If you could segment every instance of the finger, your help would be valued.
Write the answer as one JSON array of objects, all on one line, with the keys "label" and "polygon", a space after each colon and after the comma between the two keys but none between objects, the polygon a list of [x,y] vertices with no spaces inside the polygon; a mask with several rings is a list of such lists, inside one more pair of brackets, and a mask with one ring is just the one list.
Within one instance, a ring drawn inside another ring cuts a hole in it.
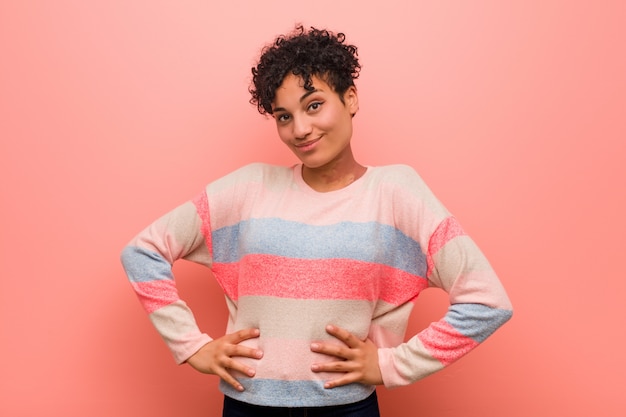
[{"label": "finger", "polygon": [[259,359],[263,357],[263,350],[240,345],[230,345],[226,350],[226,354],[230,357],[240,356],[241,357],[246,357],[255,359]]},{"label": "finger", "polygon": [[310,349],[314,352],[328,355],[347,360],[352,359],[353,355],[351,349],[345,346],[334,343],[315,342],[311,344]]},{"label": "finger", "polygon": [[223,361],[222,368],[226,368],[232,370],[237,371],[251,377],[255,376],[255,369],[229,357],[228,357]]},{"label": "finger", "polygon": [[240,356],[259,359],[263,356],[262,350],[246,346],[238,345],[243,341],[259,337],[260,333],[259,329],[253,328],[246,328],[248,329],[243,329],[225,336],[226,340],[232,345],[227,348],[226,352],[228,356]]},{"label": "finger", "polygon": [[237,344],[245,340],[259,337],[260,333],[259,329],[255,328],[246,328],[227,335],[228,340],[233,344]]},{"label": "finger", "polygon": [[339,378],[327,381],[324,384],[324,388],[329,389],[353,383],[358,381],[358,379],[356,375],[351,373],[347,373],[345,374]]},{"label": "finger", "polygon": [[348,361],[333,361],[335,362],[315,363],[311,365],[311,370],[314,372],[324,372],[341,373],[345,373],[352,372],[356,370],[356,366],[352,362]]},{"label": "finger", "polygon": [[230,385],[235,389],[240,392],[244,390],[243,386],[225,369],[223,367],[220,371],[216,372],[217,377],[218,376],[224,381]]},{"label": "finger", "polygon": [[350,332],[340,327],[332,325],[328,325],[326,328],[327,333],[342,341],[344,343],[351,348],[356,348],[361,345],[362,341]]}]

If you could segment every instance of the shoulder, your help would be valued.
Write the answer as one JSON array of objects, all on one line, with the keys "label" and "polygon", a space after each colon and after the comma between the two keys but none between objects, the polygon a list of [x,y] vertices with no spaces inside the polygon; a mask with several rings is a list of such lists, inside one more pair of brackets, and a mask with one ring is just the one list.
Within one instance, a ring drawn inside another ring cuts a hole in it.
[{"label": "shoulder", "polygon": [[376,189],[392,202],[394,208],[400,212],[410,213],[411,217],[416,211],[424,213],[423,215],[434,221],[442,219],[449,215],[448,211],[439,200],[415,169],[410,166],[401,164],[372,167],[372,176],[371,185],[373,189]]},{"label": "shoulder", "polygon": [[372,174],[371,176],[373,181],[380,185],[393,188],[403,189],[417,191],[423,189],[428,189],[424,181],[414,168],[408,165],[398,164],[390,165],[371,167]]},{"label": "shoulder", "polygon": [[237,169],[210,183],[207,188],[213,191],[223,190],[227,188],[251,186],[270,183],[279,183],[288,180],[292,174],[292,169],[289,167],[279,166],[262,163],[251,163]]},{"label": "shoulder", "polygon": [[250,163],[228,174],[228,176],[232,176],[237,178],[252,179],[257,179],[269,176],[269,177],[284,176],[291,173],[291,167],[279,166],[263,163]]},{"label": "shoulder", "polygon": [[415,169],[409,165],[399,164],[392,165],[386,165],[373,167],[374,170],[378,172],[383,173],[390,176],[411,176],[418,175]]}]

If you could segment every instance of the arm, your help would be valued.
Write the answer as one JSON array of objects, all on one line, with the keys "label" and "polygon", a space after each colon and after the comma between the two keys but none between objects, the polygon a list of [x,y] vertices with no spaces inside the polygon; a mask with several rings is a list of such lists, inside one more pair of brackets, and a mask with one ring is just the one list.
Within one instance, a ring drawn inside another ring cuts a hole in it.
[{"label": "arm", "polygon": [[[413,246],[395,253],[401,257],[406,255],[407,265],[416,260],[415,269],[405,271],[411,273],[409,293],[402,293],[392,305],[372,322],[369,338],[379,346],[376,357],[367,352],[366,339],[359,345],[340,333],[332,334],[346,345],[337,351],[336,344],[323,343],[313,350],[338,357],[339,361],[316,365],[314,370],[353,374],[348,378],[340,374],[341,385],[352,382],[376,383],[373,379],[353,373],[356,368],[367,369],[364,361],[377,364],[384,384],[388,387],[407,385],[443,368],[468,353],[512,316],[511,304],[497,276],[482,253],[412,168],[405,166],[395,166],[386,168],[374,202],[392,202],[393,214],[390,223],[419,246],[419,253],[413,253]],[[446,315],[402,344],[404,333],[411,309],[409,304],[426,285],[443,289],[449,294],[450,305]],[[353,352],[354,348],[363,352]],[[361,364],[350,363],[356,360]]]},{"label": "arm", "polygon": [[438,287],[448,292],[450,299],[450,306],[445,316],[413,337],[407,342],[392,348],[377,348],[370,339],[362,340],[346,331],[335,326],[329,326],[326,331],[344,344],[315,343],[310,347],[313,351],[337,357],[340,360],[312,365],[313,372],[335,372],[342,375],[324,384],[327,389],[355,382],[373,385],[384,384],[388,387],[407,385],[435,372],[452,363],[476,347],[512,316],[511,304],[501,284],[487,261],[471,239],[466,236],[454,218],[448,216],[438,227],[430,240],[428,250],[428,274],[430,285]]},{"label": "arm", "polygon": [[169,347],[177,363],[187,362],[198,371],[217,375],[237,389],[242,389],[240,384],[230,375],[229,369],[240,371],[252,376],[255,371],[232,359],[233,356],[243,356],[255,358],[262,356],[262,352],[239,345],[242,340],[258,337],[257,329],[247,329],[214,340],[200,331],[190,308],[179,297],[172,271],[172,264],[179,259],[187,259],[210,267],[212,262],[210,250],[210,228],[207,221],[203,221],[201,214],[208,214],[206,195],[204,192],[192,202],[185,203],[159,219],[136,236],[123,250],[121,260],[131,284],[154,326]]},{"label": "arm", "polygon": [[184,301],[180,299],[172,272],[172,264],[179,259],[192,258],[197,262],[210,266],[211,259],[201,232],[201,222],[195,206],[192,202],[187,202],[168,213],[150,225],[131,240],[122,252],[121,260],[132,287],[154,326],[166,343],[177,363],[182,363],[202,346],[211,340],[209,336],[200,332],[192,312]]},{"label": "arm", "polygon": [[463,231],[454,217],[446,217],[438,226],[430,238],[427,253],[429,285],[443,289],[449,294],[450,305],[445,316],[398,347],[379,349],[379,360],[385,385],[391,387],[409,384],[437,371],[454,362],[471,351],[513,316],[511,304],[503,287],[487,260],[477,246]]}]

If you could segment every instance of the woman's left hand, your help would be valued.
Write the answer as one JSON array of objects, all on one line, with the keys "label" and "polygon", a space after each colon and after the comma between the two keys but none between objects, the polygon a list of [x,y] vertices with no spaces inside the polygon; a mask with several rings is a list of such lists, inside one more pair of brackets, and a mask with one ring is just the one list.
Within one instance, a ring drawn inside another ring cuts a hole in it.
[{"label": "woman's left hand", "polygon": [[315,342],[311,344],[311,351],[336,357],[340,360],[321,363],[316,363],[311,366],[312,372],[322,372],[343,373],[339,378],[325,382],[324,388],[332,388],[356,382],[368,385],[379,385],[383,383],[378,361],[378,348],[370,339],[362,340],[346,330],[329,324],[326,328],[327,333],[342,341],[345,345],[339,345],[335,343]]}]

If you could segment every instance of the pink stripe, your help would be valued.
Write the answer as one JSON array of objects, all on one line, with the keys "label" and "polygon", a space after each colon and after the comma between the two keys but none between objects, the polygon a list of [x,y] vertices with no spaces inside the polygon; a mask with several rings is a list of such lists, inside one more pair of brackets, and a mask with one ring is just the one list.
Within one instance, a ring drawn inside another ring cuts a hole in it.
[{"label": "pink stripe", "polygon": [[476,270],[467,272],[457,278],[453,287],[450,292],[450,296],[454,303],[469,303],[484,304],[494,308],[505,309],[512,309],[511,303],[501,283],[492,269],[485,270]]},{"label": "pink stripe", "polygon": [[403,342],[404,334],[399,334],[392,331],[392,330],[377,324],[371,323],[368,337],[380,348],[389,347],[393,347],[397,346]]},{"label": "pink stripe", "polygon": [[445,366],[449,365],[476,347],[479,343],[470,338],[462,335],[449,324],[443,320],[434,323],[419,334],[419,339],[432,356],[438,360]]},{"label": "pink stripe", "polygon": [[238,278],[239,263],[230,263],[226,264],[222,263],[214,263],[211,269],[215,278],[223,290],[225,295],[234,301],[238,300],[239,296],[238,289]]},{"label": "pink stripe", "polygon": [[439,225],[431,237],[429,243],[427,262],[428,268],[427,276],[429,276],[434,267],[433,256],[447,243],[455,237],[465,235],[464,231],[458,222],[455,217],[446,217]]},{"label": "pink stripe", "polygon": [[133,282],[132,285],[141,303],[148,313],[151,313],[159,309],[179,300],[179,298],[174,281],[172,280],[154,280],[156,281],[142,282]]},{"label": "pink stripe", "polygon": [[201,230],[202,235],[204,236],[207,249],[212,260],[213,256],[211,235],[210,220],[210,214],[207,195],[205,190],[193,199],[193,204],[196,206],[197,212],[202,221]]},{"label": "pink stripe", "polygon": [[[316,373],[310,370],[313,363],[323,363],[336,360],[332,357],[310,351],[311,340],[294,340],[263,338],[259,339],[252,339],[248,341],[241,342],[240,345],[263,349],[264,355],[261,360],[238,356],[237,360],[257,370],[255,378],[293,381],[298,380],[328,380],[338,378],[339,374],[324,372]],[[294,357],[300,358],[296,361],[285,360]],[[341,342],[326,341],[332,343],[341,344]]]},{"label": "pink stripe", "polygon": [[[381,300],[397,306],[415,299],[428,284],[427,280],[391,267],[363,262],[343,259],[316,260],[290,259],[267,255],[249,255],[242,262],[233,264],[214,264],[213,272],[229,297],[235,300],[242,296],[272,296],[299,299],[348,299],[376,301]],[[238,275],[251,277],[244,281],[238,282]]]}]

